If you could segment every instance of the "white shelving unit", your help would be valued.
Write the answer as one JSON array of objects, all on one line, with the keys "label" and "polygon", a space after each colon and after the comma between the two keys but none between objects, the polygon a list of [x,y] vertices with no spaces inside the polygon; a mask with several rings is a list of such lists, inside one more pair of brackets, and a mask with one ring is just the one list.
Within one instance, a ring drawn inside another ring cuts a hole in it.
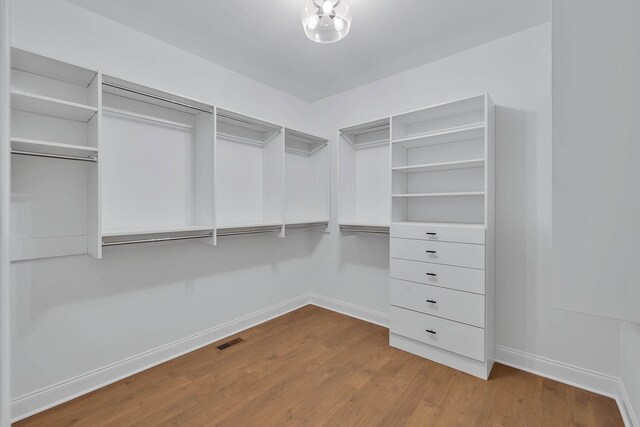
[{"label": "white shelving unit", "polygon": [[330,213],[330,158],[328,140],[224,109],[217,109],[210,104],[127,80],[18,49],[12,49],[11,125],[12,171],[12,259],[16,261],[38,258],[83,254],[101,258],[103,247],[174,241],[193,241],[211,245],[217,244],[217,237],[274,232],[284,238],[286,225],[291,229],[328,227]]},{"label": "white shelving unit", "polygon": [[101,236],[102,246],[115,246],[141,243],[192,240],[211,245],[216,244],[214,208],[214,150],[215,119],[214,108],[208,104],[111,76],[104,75],[102,83],[103,91],[103,128],[101,136],[101,159],[106,166],[102,170],[102,201]]},{"label": "white shelving unit", "polygon": [[97,218],[99,214],[98,196],[99,186],[98,138],[100,123],[100,77],[99,72],[14,48],[12,48],[11,95],[12,200],[12,260],[16,261],[29,259],[89,253],[96,257],[99,253]]},{"label": "white shelving unit", "polygon": [[389,214],[390,206],[391,179],[389,170],[390,160],[389,140],[390,136],[390,120],[386,118],[340,129],[338,133],[338,221],[340,229],[344,232],[365,232],[384,233],[388,232],[390,220]]},{"label": "white shelving unit", "polygon": [[284,140],[285,148],[285,205],[284,209],[285,221],[285,227],[290,229],[314,227],[328,227],[330,215],[330,151],[328,145],[329,140],[286,128]]},{"label": "white shelving unit", "polygon": [[494,229],[495,181],[494,104],[487,94],[391,117],[391,164],[392,179],[391,276],[390,345],[487,379],[493,365],[494,331],[495,233]]},{"label": "white shelving unit", "polygon": [[215,188],[216,224],[218,229],[223,230],[218,235],[233,234],[247,234],[268,231],[278,231],[280,237],[284,237],[284,161],[285,157],[284,130],[282,126],[277,125],[227,110],[218,108],[216,113],[215,174]]}]

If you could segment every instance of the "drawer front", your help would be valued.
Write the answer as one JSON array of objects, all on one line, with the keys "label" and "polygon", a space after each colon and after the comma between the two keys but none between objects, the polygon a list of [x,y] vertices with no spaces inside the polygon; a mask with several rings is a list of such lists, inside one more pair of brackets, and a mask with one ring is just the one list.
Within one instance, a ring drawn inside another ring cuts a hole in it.
[{"label": "drawer front", "polygon": [[485,334],[483,329],[401,308],[390,306],[390,332],[430,345],[483,362],[485,361]]},{"label": "drawer front", "polygon": [[481,269],[485,269],[485,246],[483,245],[416,240],[406,239],[390,238],[390,257],[441,264],[444,264]]},{"label": "drawer front", "polygon": [[485,231],[484,227],[475,227],[453,226],[421,224],[411,224],[393,223],[390,228],[390,236],[398,238],[453,242],[477,244],[485,244]]},{"label": "drawer front", "polygon": [[391,305],[412,310],[479,327],[484,329],[485,323],[484,296],[475,294],[394,279],[390,280],[390,299]]},{"label": "drawer front", "polygon": [[485,291],[485,271],[471,268],[450,266],[446,265],[392,258],[390,260],[390,276],[392,278],[427,284],[452,289],[475,293],[484,295]]}]

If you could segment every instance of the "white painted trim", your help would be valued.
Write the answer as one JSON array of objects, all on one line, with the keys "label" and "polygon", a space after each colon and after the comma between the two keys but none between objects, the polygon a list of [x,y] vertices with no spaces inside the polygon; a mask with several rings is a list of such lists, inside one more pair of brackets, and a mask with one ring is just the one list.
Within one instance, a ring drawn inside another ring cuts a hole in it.
[{"label": "white painted trim", "polygon": [[12,416],[14,422],[30,416],[145,370],[252,327],[307,305],[309,297],[305,294],[237,319],[148,351],[101,368],[14,399],[11,406]]},{"label": "white painted trim", "polygon": [[309,303],[320,307],[371,323],[388,328],[389,326],[389,316],[388,314],[376,311],[349,303],[312,293],[309,293]]},{"label": "white painted trim", "polygon": [[582,389],[614,399],[618,405],[623,419],[627,427],[639,427],[637,420],[633,421],[632,407],[623,384],[618,378],[578,367],[521,351],[501,346],[496,346],[495,361],[502,364]]},{"label": "white painted trim", "polygon": [[640,427],[640,419],[637,414],[636,414],[632,403],[622,380],[619,380],[618,382],[620,394],[620,398],[616,399],[622,416],[626,427]]},{"label": "white painted trim", "polygon": [[0,427],[7,427],[11,424],[9,415],[11,391],[10,346],[10,309],[11,305],[10,296],[10,239],[10,199],[11,187],[10,182],[11,176],[10,169],[11,165],[10,156],[10,101],[9,97],[10,87],[10,0],[0,0]]},{"label": "white painted trim", "polygon": [[[20,397],[12,401],[12,414],[14,422],[25,418],[155,366],[242,331],[310,304],[378,325],[384,327],[388,327],[390,318],[387,314],[317,294],[309,293],[193,335],[65,381]],[[627,427],[640,427],[627,393],[622,382],[617,378],[542,357],[501,346],[496,346],[496,362],[615,399]]]}]

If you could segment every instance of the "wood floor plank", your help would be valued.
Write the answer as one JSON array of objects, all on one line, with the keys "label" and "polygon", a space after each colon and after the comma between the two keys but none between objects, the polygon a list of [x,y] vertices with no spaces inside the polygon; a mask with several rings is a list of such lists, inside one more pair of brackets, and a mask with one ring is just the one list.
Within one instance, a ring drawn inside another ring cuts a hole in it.
[{"label": "wood floor plank", "polygon": [[388,329],[313,306],[307,306],[220,341],[225,342],[238,337],[245,341],[221,351],[214,343],[14,424],[18,426],[173,426],[397,426],[566,426],[624,426],[616,402],[611,399],[502,365],[496,364],[488,382],[388,346]]}]

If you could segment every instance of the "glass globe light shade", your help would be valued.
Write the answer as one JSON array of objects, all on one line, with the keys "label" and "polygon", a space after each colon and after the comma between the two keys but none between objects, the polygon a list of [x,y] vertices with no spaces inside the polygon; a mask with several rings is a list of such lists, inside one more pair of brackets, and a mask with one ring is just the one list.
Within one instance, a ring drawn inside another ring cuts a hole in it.
[{"label": "glass globe light shade", "polygon": [[332,43],[340,40],[346,36],[350,29],[352,17],[351,12],[351,6],[348,0],[306,0],[301,15],[302,22],[305,33],[309,39],[315,42],[322,43]]}]

